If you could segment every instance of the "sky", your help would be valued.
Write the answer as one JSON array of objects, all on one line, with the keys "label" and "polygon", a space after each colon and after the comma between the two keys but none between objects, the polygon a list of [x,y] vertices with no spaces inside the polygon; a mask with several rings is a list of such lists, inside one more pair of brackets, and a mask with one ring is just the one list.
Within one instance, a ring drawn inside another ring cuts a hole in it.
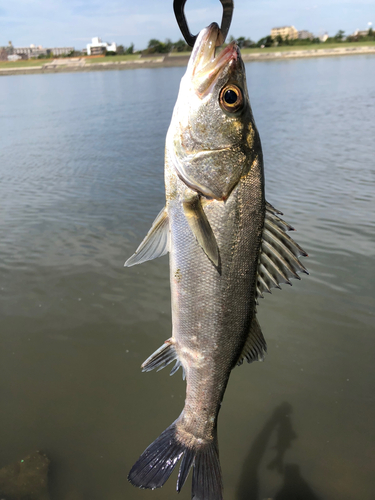
[{"label": "sky", "polygon": [[[108,42],[115,42],[127,47],[133,42],[136,50],[144,49],[151,38],[176,41],[182,37],[173,14],[173,0],[13,0],[0,3],[0,46],[7,45],[10,40],[15,47],[29,46],[30,44],[41,45],[46,48],[68,46],[73,46],[77,50],[84,48],[96,35]],[[357,29],[368,29],[368,22],[375,22],[375,0],[234,0],[235,5],[232,23],[229,34],[235,37],[244,36],[256,41],[270,33],[271,28],[286,25],[294,25],[298,31],[304,29],[312,32],[317,36],[326,32],[332,37],[340,28],[350,35]],[[195,33],[215,20],[220,24],[222,10],[220,0],[187,0],[185,10],[191,32]]]}]

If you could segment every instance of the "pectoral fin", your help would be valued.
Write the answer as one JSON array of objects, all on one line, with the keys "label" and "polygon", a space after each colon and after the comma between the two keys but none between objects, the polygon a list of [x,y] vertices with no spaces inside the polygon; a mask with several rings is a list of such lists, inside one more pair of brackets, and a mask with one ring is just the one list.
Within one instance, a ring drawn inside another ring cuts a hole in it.
[{"label": "pectoral fin", "polygon": [[130,267],[134,265],[142,263],[146,261],[151,260],[166,254],[169,250],[169,220],[165,207],[156,218],[151,228],[144,239],[139,246],[136,251],[125,263],[125,267]]},{"label": "pectoral fin", "polygon": [[219,267],[219,251],[215,237],[206,215],[201,204],[199,196],[194,196],[183,202],[184,213],[190,228],[199,244],[208,257],[217,268]]}]

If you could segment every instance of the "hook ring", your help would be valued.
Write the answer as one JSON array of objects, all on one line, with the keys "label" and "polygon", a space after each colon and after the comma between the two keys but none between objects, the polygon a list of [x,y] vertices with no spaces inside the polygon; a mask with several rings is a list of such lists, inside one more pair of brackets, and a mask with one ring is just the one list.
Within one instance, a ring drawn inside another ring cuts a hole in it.
[{"label": "hook ring", "polygon": [[[180,28],[181,32],[189,46],[193,47],[197,36],[191,34],[187,23],[184,11],[184,7],[187,0],[174,0],[173,6],[177,22]],[[223,7],[223,11],[221,24],[220,29],[223,39],[223,44],[228,33],[232,18],[234,5],[232,0],[220,0]]]}]

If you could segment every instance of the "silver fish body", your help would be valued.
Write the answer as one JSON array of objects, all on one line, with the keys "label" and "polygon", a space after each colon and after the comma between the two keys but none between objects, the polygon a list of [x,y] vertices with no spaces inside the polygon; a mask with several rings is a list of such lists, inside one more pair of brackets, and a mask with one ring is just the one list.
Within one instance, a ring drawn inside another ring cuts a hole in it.
[{"label": "silver fish body", "polygon": [[163,367],[176,359],[172,374],[181,366],[186,377],[186,397],[184,409],[176,421],[153,443],[146,449],[130,472],[129,479],[136,486],[153,489],[163,485],[181,458],[177,488],[179,492],[193,467],[192,497],[197,500],[221,500],[222,484],[217,441],[217,418],[231,371],[246,358],[249,362],[262,359],[266,351],[266,344],[256,318],[256,302],[262,292],[298,276],[296,272],[305,271],[297,256],[307,254],[284,233],[291,227],[278,217],[278,212],[265,201],[263,162],[260,140],[254,121],[248,97],[244,68],[238,48],[233,42],[215,57],[215,47],[219,34],[218,26],[214,23],[200,33],[183,79],[166,141],[165,170],[166,205],[155,221],[149,233],[126,265],[134,265],[170,252],[170,275],[172,306],[173,335],[141,365],[145,371]]},{"label": "silver fish body", "polygon": [[179,426],[193,435],[202,439],[211,439],[220,405],[231,370],[238,361],[249,332],[255,309],[255,284],[264,218],[265,206],[263,191],[263,166],[260,158],[256,158],[249,173],[241,179],[226,202],[211,200],[203,206],[219,248],[220,261],[218,270],[203,252],[189,226],[181,201],[186,198],[186,191],[190,191],[171,169],[178,192],[178,197],[167,203],[171,232],[170,261],[173,331],[176,352],[186,374],[187,386],[185,408],[179,420]]}]

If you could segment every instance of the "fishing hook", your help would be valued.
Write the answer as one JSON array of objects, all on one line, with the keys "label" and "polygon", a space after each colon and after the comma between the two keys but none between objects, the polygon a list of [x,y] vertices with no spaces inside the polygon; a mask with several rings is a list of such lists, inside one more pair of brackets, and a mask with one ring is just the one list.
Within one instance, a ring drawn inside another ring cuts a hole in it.
[{"label": "fishing hook", "polygon": [[[184,8],[186,0],[174,0],[173,6],[175,14],[176,19],[182,33],[186,41],[189,46],[193,47],[197,36],[191,34],[185,17]],[[228,33],[232,18],[234,5],[232,0],[220,0],[223,7],[223,12],[220,30],[222,35],[222,42],[223,44]]]}]

